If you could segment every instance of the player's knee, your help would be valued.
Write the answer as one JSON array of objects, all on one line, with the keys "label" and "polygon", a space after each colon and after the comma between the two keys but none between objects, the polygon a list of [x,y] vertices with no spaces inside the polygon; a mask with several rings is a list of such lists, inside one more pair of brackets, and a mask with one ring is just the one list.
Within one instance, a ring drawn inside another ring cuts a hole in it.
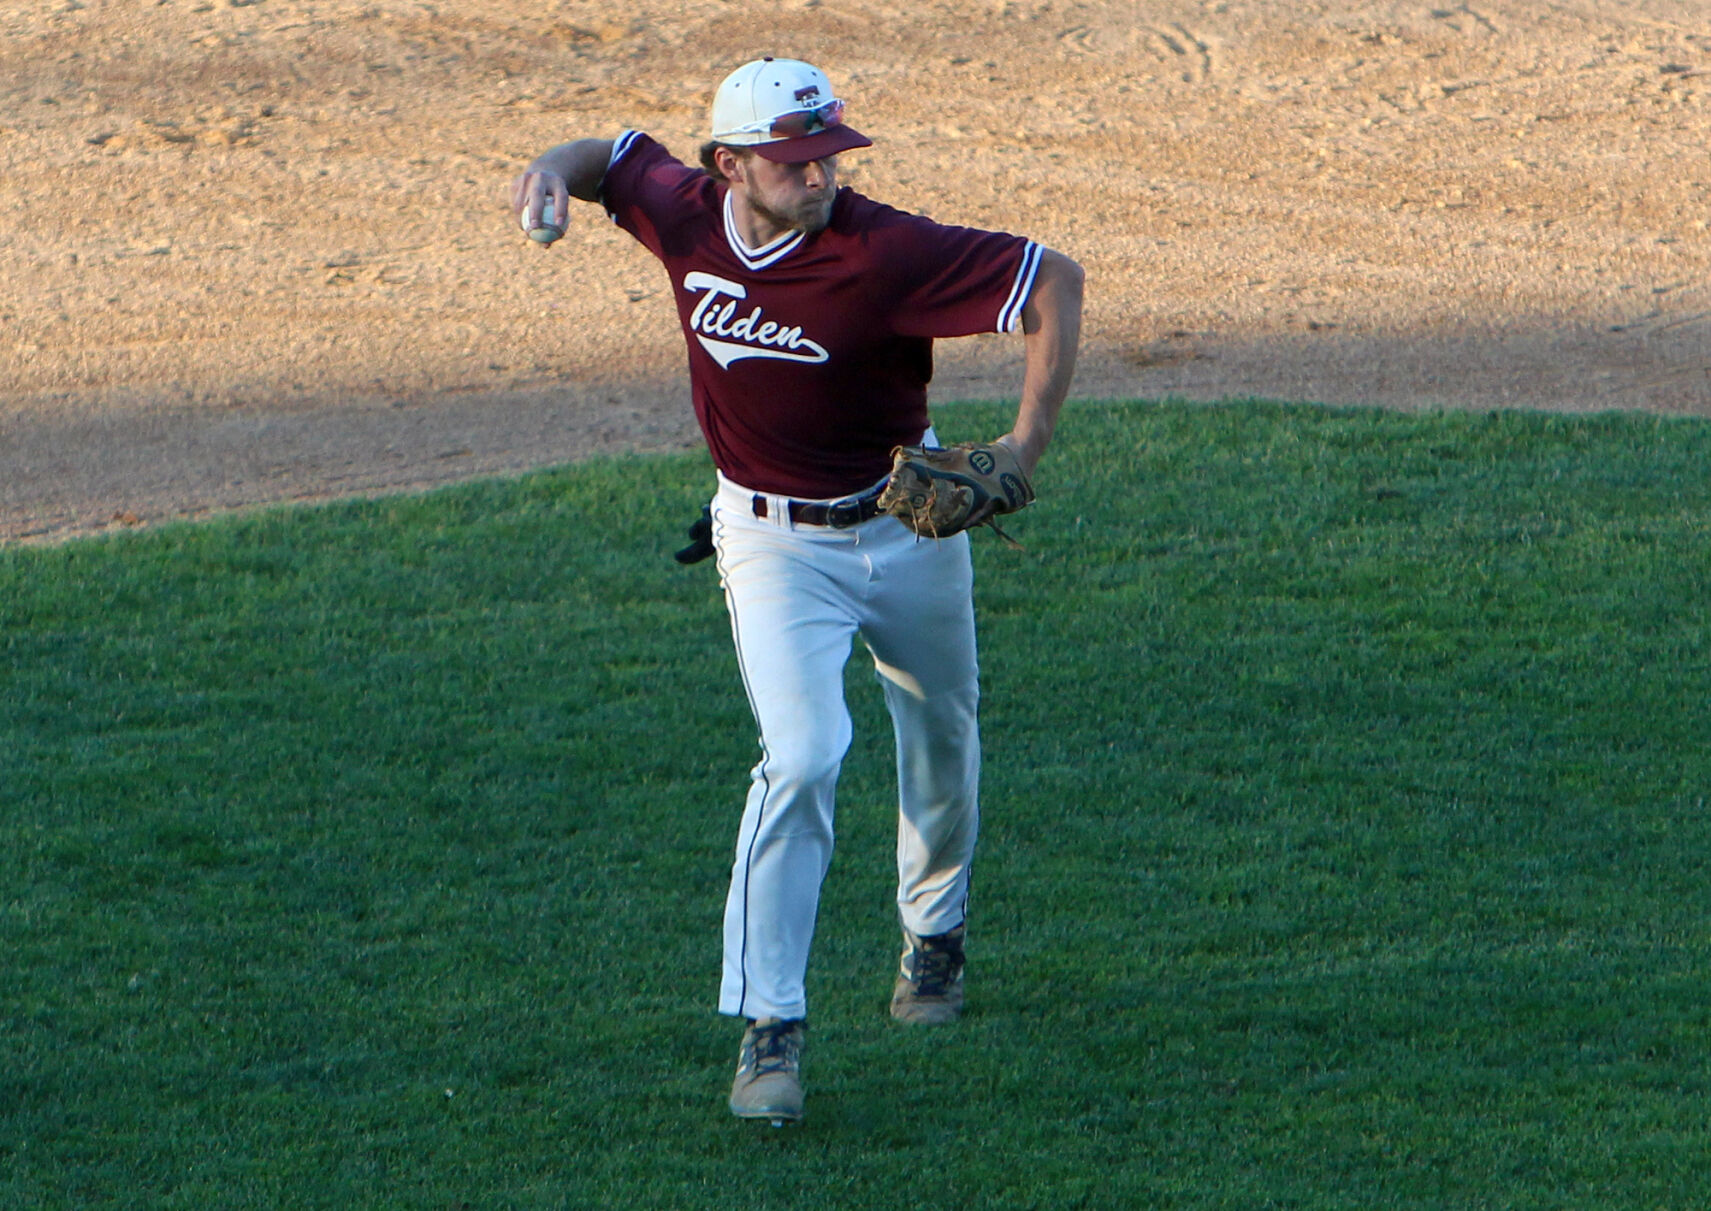
[{"label": "player's knee", "polygon": [[775,794],[798,795],[829,795],[835,786],[849,741],[847,736],[832,735],[801,735],[782,742],[768,737],[766,758],[756,772],[757,779],[765,779]]},{"label": "player's knee", "polygon": [[841,757],[826,753],[796,752],[768,762],[763,775],[777,794],[804,794],[827,793],[835,786],[841,767]]}]

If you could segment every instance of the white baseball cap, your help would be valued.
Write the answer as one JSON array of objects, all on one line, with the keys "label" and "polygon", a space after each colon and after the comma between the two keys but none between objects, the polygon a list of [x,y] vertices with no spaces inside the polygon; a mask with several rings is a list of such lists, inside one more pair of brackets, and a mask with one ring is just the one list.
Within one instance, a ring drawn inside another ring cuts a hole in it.
[{"label": "white baseball cap", "polygon": [[711,113],[712,139],[718,143],[753,148],[760,156],[778,163],[804,163],[854,148],[872,145],[870,140],[843,122],[844,103],[835,97],[826,74],[804,61],[768,57],[747,63],[730,73],[716,90]]}]

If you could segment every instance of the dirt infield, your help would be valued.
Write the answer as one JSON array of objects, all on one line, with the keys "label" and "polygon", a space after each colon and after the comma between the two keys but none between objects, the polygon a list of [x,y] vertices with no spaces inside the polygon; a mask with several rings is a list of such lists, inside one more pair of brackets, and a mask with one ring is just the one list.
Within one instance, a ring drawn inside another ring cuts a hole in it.
[{"label": "dirt infield", "polygon": [[[688,159],[702,138],[711,89],[725,71],[762,52],[809,58],[826,68],[876,147],[843,157],[843,177],[860,191],[943,220],[1024,232],[1081,260],[1090,275],[1086,338],[1075,396],[1268,397],[1396,407],[1508,407],[1711,414],[1711,13],[1701,0],[1494,0],[1479,5],[1158,0],[865,0],[420,3],[408,0],[16,0],[0,16],[0,207],[0,540],[36,541],[267,502],[409,488],[566,461],[596,450],[692,447],[681,343],[662,271],[590,206],[550,251],[528,243],[502,206],[505,183],[538,150],[568,138],[643,127]],[[991,336],[941,345],[937,399],[1014,395],[1020,342]]]}]

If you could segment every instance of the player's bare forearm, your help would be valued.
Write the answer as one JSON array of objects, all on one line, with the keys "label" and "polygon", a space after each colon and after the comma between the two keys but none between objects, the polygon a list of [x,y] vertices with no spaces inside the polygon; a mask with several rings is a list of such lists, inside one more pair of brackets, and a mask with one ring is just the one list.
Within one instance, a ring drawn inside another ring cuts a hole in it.
[{"label": "player's bare forearm", "polygon": [[569,198],[573,197],[586,202],[598,202],[598,192],[610,159],[613,145],[612,140],[582,139],[557,146],[541,154],[511,183],[512,208],[526,227],[533,226],[540,217],[545,201],[552,200],[556,215],[567,215]]},{"label": "player's bare forearm", "polygon": [[1077,262],[1048,248],[1043,254],[1033,289],[1022,313],[1025,367],[1020,406],[1013,431],[1000,439],[1016,453],[1025,473],[1031,476],[1049,442],[1073,377],[1080,337],[1084,273]]}]

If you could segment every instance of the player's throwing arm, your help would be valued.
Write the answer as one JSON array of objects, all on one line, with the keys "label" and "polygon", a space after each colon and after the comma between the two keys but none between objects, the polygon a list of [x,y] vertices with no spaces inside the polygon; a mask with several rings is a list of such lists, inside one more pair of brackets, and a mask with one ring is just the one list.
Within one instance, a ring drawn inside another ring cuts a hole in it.
[{"label": "player's throwing arm", "polygon": [[511,203],[520,225],[530,238],[545,247],[563,236],[567,224],[570,197],[587,202],[598,202],[598,189],[611,154],[612,140],[584,139],[560,145],[542,154],[512,181]]}]

